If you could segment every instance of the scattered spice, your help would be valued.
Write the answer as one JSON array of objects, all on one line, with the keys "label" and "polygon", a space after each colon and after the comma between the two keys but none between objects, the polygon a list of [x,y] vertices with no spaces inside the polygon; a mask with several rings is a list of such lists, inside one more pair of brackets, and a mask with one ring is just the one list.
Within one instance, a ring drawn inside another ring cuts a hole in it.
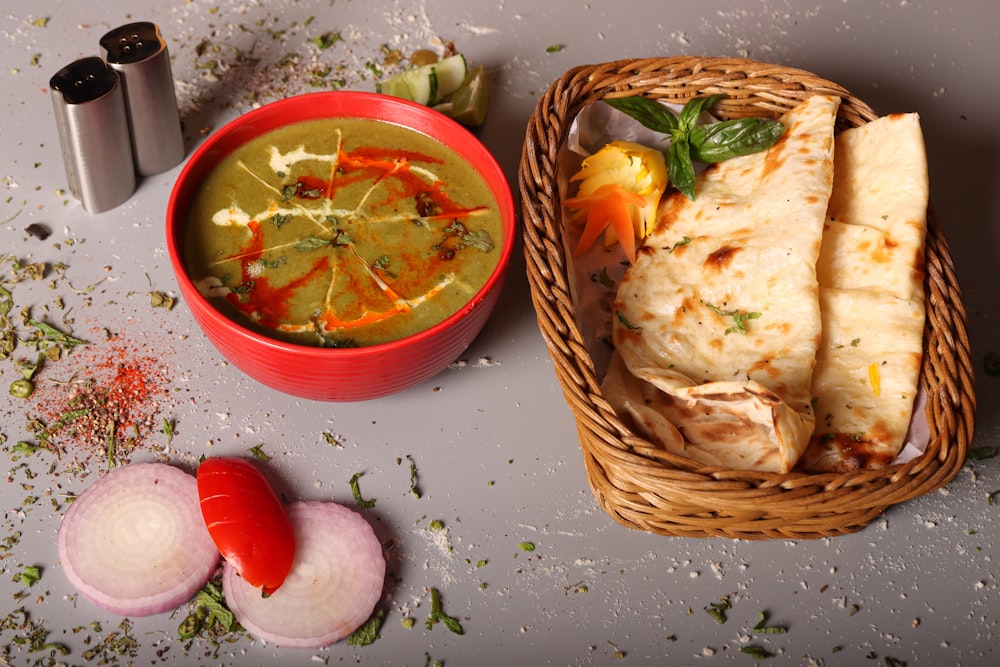
[{"label": "scattered spice", "polygon": [[321,50],[327,49],[342,40],[341,33],[329,31],[310,39],[311,43]]},{"label": "scattered spice", "polygon": [[322,432],[322,437],[325,443],[331,446],[339,448],[343,446],[342,440],[336,435],[327,431]]},{"label": "scattered spice", "polygon": [[719,602],[710,603],[705,609],[706,613],[718,624],[724,624],[727,620],[727,616],[726,612],[731,608],[731,603],[728,596],[723,596]]},{"label": "scattered spice", "polygon": [[38,446],[69,458],[68,467],[84,471],[99,460],[111,467],[129,462],[133,452],[142,447],[159,425],[158,412],[166,395],[166,369],[161,359],[139,354],[126,339],[112,335],[106,345],[92,346],[75,356],[77,371],[66,380],[37,381],[31,399],[36,412],[29,425]]},{"label": "scattered spice", "polygon": [[759,646],[745,646],[740,649],[741,653],[749,655],[755,659],[765,659],[773,657],[774,654]]},{"label": "scattered spice", "polygon": [[787,632],[787,628],[783,626],[769,626],[766,624],[768,619],[766,612],[761,611],[759,614],[759,618],[758,623],[754,626],[753,630],[758,633],[767,634],[783,634]]},{"label": "scattered spice", "polygon": [[267,454],[263,451],[263,444],[259,444],[250,448],[248,452],[253,459],[263,462],[266,462],[270,461],[272,457]]},{"label": "scattered spice", "polygon": [[415,462],[410,454],[406,456],[406,457],[409,462],[410,482],[409,491],[412,496],[419,499],[421,497],[421,493],[417,485],[417,470]]},{"label": "scattered spice", "polygon": [[167,310],[171,310],[176,302],[175,298],[159,291],[151,291],[147,293],[150,298],[150,305],[154,308],[163,308]]},{"label": "scattered spice", "polygon": [[[84,651],[81,655],[89,662],[94,661],[98,664],[120,664],[120,657],[133,658],[137,657],[138,642],[132,634],[132,621],[126,618],[118,625],[118,631],[112,631],[101,638],[98,644]],[[100,626],[97,626],[97,631],[100,632]]]},{"label": "scattered spice", "polygon": [[25,647],[30,653],[37,653],[45,651],[50,651],[55,654],[66,655],[70,652],[66,646],[57,642],[48,641],[49,630],[43,624],[31,618],[27,611],[19,607],[0,619],[0,631],[11,630],[18,632],[9,642],[14,646]]},{"label": "scattered spice", "polygon": [[367,509],[371,508],[375,506],[375,499],[364,499],[361,494],[358,480],[365,473],[357,472],[349,480],[350,487],[355,501],[359,507]]},{"label": "scattered spice", "polygon": [[197,594],[191,604],[191,610],[178,627],[178,636],[190,645],[197,638],[202,638],[215,645],[229,636],[244,631],[226,605],[222,591],[220,570]]}]

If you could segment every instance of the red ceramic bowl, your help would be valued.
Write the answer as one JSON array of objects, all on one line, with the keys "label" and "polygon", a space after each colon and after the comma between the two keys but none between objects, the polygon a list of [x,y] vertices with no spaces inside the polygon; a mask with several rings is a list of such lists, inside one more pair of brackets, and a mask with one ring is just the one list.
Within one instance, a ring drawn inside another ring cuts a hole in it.
[{"label": "red ceramic bowl", "polygon": [[[167,246],[182,298],[205,334],[224,357],[250,377],[281,392],[313,400],[336,401],[359,401],[393,394],[430,379],[456,360],[477,336],[496,304],[508,270],[515,237],[515,210],[510,185],[494,157],[469,131],[449,118],[422,105],[375,93],[338,91],[307,94],[268,104],[239,117],[212,135],[195,152],[180,173],[169,199],[166,217]],[[199,292],[185,268],[183,240],[188,208],[203,178],[225,156],[244,143],[278,127],[310,120],[344,117],[374,119],[401,125],[434,138],[461,156],[482,174],[499,206],[503,228],[499,264],[480,291],[456,313],[431,328],[392,342],[356,348],[322,348],[284,342],[253,332],[221,313]]]}]

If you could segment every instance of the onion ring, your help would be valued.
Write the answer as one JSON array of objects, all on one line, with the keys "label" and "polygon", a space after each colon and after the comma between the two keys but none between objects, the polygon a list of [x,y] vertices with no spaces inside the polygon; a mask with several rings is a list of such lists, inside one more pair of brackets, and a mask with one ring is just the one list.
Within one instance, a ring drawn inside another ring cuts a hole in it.
[{"label": "onion ring", "polygon": [[261,591],[244,581],[228,562],[224,563],[222,585],[227,605],[241,625],[252,635],[282,647],[320,648],[346,637],[368,620],[382,594],[386,567],[381,545],[369,524],[358,512],[333,502],[297,501],[286,506],[295,532],[296,550],[292,567],[282,586],[269,596],[262,596]]},{"label": "onion ring", "polygon": [[113,469],[82,492],[67,510],[58,530],[57,549],[62,568],[70,582],[83,597],[102,609],[124,616],[148,616],[172,610],[191,599],[205,584],[217,568],[220,556],[202,520],[195,477],[175,467],[162,463],[137,463]]}]

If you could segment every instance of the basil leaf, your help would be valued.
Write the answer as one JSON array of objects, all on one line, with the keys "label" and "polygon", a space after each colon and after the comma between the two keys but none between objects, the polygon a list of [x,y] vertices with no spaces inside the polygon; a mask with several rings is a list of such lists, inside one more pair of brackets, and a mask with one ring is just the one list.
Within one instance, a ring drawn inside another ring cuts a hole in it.
[{"label": "basil leaf", "polygon": [[678,129],[687,136],[696,125],[702,112],[712,107],[723,95],[716,94],[710,96],[690,99],[683,107],[678,120]]},{"label": "basil leaf", "polygon": [[695,200],[695,172],[688,141],[686,137],[680,138],[675,137],[670,145],[667,158],[667,163],[669,180],[677,189],[691,200]]},{"label": "basil leaf", "polygon": [[753,117],[737,119],[693,127],[690,131],[689,138],[692,159],[700,162],[709,163],[719,162],[739,156],[755,153],[771,147],[784,134],[785,128],[779,121]]},{"label": "basil leaf", "polygon": [[603,100],[609,105],[627,114],[647,128],[663,133],[669,133],[679,128],[678,120],[670,110],[655,100],[639,96],[615,98]]},{"label": "basil leaf", "polygon": [[669,135],[671,143],[666,158],[669,179],[676,188],[691,200],[695,199],[695,174],[693,162],[713,163],[765,150],[773,145],[784,133],[784,126],[778,121],[759,118],[743,118],[702,125],[698,125],[701,114],[716,104],[724,95],[716,94],[703,97],[690,98],[677,116],[656,100],[640,96],[605,99],[606,103],[630,116],[647,128]]},{"label": "basil leaf", "polygon": [[307,237],[298,241],[295,246],[295,249],[300,252],[307,252],[325,247],[331,245],[331,241],[317,237]]}]

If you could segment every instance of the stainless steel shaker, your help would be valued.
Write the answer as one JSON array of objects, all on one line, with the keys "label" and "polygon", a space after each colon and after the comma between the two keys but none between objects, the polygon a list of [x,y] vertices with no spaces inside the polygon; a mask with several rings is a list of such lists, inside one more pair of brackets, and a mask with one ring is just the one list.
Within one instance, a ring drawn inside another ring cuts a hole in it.
[{"label": "stainless steel shaker", "polygon": [[86,57],[73,62],[57,72],[50,80],[50,92],[70,191],[89,213],[97,213],[114,208],[129,198],[136,188],[136,180],[125,100],[119,76],[99,57]]},{"label": "stainless steel shaker", "polygon": [[185,155],[184,145],[168,49],[156,23],[142,21],[123,25],[106,33],[100,40],[109,67],[118,73],[122,81],[130,125],[135,168],[140,176],[159,174],[179,164]]}]

